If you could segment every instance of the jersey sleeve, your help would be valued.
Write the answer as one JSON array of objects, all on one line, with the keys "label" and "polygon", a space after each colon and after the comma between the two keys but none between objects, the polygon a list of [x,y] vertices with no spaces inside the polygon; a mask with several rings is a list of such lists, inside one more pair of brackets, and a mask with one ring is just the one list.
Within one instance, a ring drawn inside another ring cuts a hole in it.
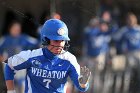
[{"label": "jersey sleeve", "polygon": [[8,80],[13,80],[14,79],[14,75],[17,70],[25,69],[30,67],[31,63],[29,62],[28,61],[29,57],[30,59],[30,55],[31,51],[29,50],[27,51],[23,51],[18,54],[15,55],[9,58],[8,57],[7,64],[5,66],[4,71],[5,79]]},{"label": "jersey sleeve", "polygon": [[15,70],[19,70],[27,68],[30,66],[30,62],[29,64],[28,60],[30,57],[31,51],[29,50],[27,51],[23,51],[18,54],[17,54],[13,56],[8,59],[8,65],[9,65],[11,69]]},{"label": "jersey sleeve", "polygon": [[71,61],[73,61],[71,63],[69,75],[74,84],[79,90],[83,92],[87,91],[87,90],[89,86],[89,85],[85,88],[81,88],[81,87],[79,83],[78,78],[80,75],[80,66],[77,62],[77,60],[75,56],[74,56]]},{"label": "jersey sleeve", "polygon": [[9,64],[5,64],[4,74],[5,80],[13,80],[14,78],[14,74],[15,76],[14,70],[11,69],[8,65]]}]

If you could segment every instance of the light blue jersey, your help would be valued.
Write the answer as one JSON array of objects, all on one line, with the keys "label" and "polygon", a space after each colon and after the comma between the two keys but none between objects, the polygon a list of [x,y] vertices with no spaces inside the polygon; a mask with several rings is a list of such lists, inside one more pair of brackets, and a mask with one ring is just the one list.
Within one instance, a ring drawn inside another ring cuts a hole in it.
[{"label": "light blue jersey", "polygon": [[111,34],[112,32],[111,31],[105,32],[101,32],[99,28],[91,28],[93,29],[88,29],[88,30],[85,34],[85,36],[84,43],[87,50],[86,49],[86,53],[88,56],[95,57],[101,54],[102,53],[107,53],[109,50],[109,43],[111,39]]},{"label": "light blue jersey", "polygon": [[37,49],[39,46],[39,41],[36,40],[38,39],[36,39],[24,34],[21,35],[16,37],[14,37],[10,35],[5,36],[1,38],[0,39],[0,55],[7,54],[8,57],[12,56],[18,53],[23,50],[32,49]]},{"label": "light blue jersey", "polygon": [[15,72],[22,69],[26,69],[27,71],[25,85],[25,93],[65,93],[64,91],[64,87],[67,81],[67,77],[70,76],[71,79],[76,86],[80,91],[85,91],[88,89],[88,85],[87,88],[81,88],[78,81],[78,77],[80,74],[80,65],[78,64],[75,56],[68,52],[62,53],[64,54],[56,55],[52,54],[48,49],[44,48],[39,48],[41,49],[31,50],[33,51],[27,50],[29,51],[23,51],[18,54],[13,56],[8,59],[8,62],[6,66],[5,67],[5,79],[8,80],[13,80],[14,78],[14,72]]},{"label": "light blue jersey", "polygon": [[129,51],[139,51],[140,49],[140,26],[131,27],[125,26],[121,29],[120,28],[120,32],[119,30],[114,36],[114,40],[117,42],[117,46],[120,50],[124,52]]}]

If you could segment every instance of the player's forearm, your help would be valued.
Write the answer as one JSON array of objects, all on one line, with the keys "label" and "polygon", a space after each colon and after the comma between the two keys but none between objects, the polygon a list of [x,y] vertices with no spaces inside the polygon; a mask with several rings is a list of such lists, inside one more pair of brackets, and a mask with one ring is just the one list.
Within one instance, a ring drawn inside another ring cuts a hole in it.
[{"label": "player's forearm", "polygon": [[16,93],[14,89],[14,80],[13,82],[14,78],[14,72],[6,63],[4,70],[5,68],[4,73],[4,74],[6,82],[7,89],[7,93]]},{"label": "player's forearm", "polygon": [[0,54],[0,62],[3,62],[6,58]]},{"label": "player's forearm", "polygon": [[74,77],[76,78],[71,78],[74,83],[75,86],[82,92],[88,91],[86,90],[89,88],[89,84],[88,83],[86,84],[80,84],[78,78]]},{"label": "player's forearm", "polygon": [[16,93],[14,86],[14,81],[12,80],[7,80],[6,83],[7,89],[7,93]]},{"label": "player's forearm", "polygon": [[6,80],[6,84],[7,88],[8,91],[13,90],[14,90],[14,81],[12,80]]}]

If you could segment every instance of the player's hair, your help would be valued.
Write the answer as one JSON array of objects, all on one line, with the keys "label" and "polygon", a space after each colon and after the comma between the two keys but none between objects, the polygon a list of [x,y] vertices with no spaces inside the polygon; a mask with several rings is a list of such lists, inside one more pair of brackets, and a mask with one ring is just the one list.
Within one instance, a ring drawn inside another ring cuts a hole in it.
[{"label": "player's hair", "polygon": [[42,43],[43,46],[46,46],[50,44],[50,39],[49,39],[46,37],[44,38],[45,40],[42,39],[43,42]]}]

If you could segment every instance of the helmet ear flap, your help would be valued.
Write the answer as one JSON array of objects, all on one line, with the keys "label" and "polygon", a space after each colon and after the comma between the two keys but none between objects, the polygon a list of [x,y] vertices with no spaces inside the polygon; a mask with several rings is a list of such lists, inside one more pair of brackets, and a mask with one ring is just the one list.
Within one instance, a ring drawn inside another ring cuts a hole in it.
[{"label": "helmet ear flap", "polygon": [[49,39],[46,37],[45,36],[42,40],[42,45],[45,45],[43,46],[48,45],[50,44],[50,39]]},{"label": "helmet ear flap", "polygon": [[64,48],[65,51],[69,51],[68,50],[70,46],[71,45],[67,42],[69,41],[66,41]]}]

